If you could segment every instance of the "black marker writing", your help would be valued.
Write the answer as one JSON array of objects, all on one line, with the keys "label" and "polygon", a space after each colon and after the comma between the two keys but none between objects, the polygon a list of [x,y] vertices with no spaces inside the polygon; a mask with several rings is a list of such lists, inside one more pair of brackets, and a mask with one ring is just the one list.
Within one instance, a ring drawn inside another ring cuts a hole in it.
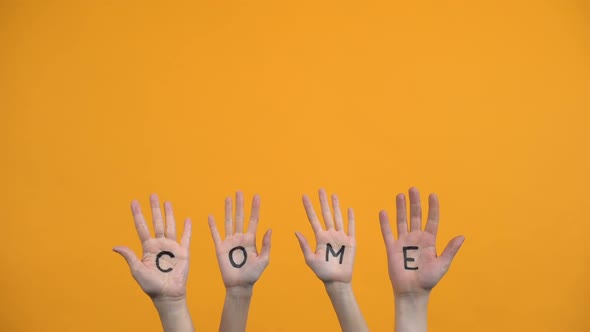
[{"label": "black marker writing", "polygon": [[342,264],[343,259],[344,255],[345,248],[344,244],[336,253],[333,249],[332,245],[329,243],[327,244],[326,257],[326,261],[330,260],[329,259],[329,255],[330,253],[335,257],[341,256],[339,258],[339,264]]},{"label": "black marker writing", "polygon": [[407,264],[407,262],[412,262],[416,260],[413,258],[407,257],[407,251],[410,250],[417,250],[420,248],[416,246],[404,246],[403,248],[404,264],[404,268],[407,270],[418,270],[418,267],[409,267]]},{"label": "black marker writing", "polygon": [[[238,246],[231,249],[228,254],[231,265],[236,268],[240,268],[246,263],[247,259],[247,253],[244,247],[240,246]],[[244,257],[242,262],[238,264],[234,261],[233,256],[234,251],[236,251],[237,250],[241,250],[243,254]]]},{"label": "black marker writing", "polygon": [[160,265],[160,258],[163,256],[168,256],[172,258],[174,258],[175,257],[173,253],[168,251],[163,251],[159,253],[158,253],[156,257],[156,265],[159,270],[165,273],[171,272],[174,269],[170,267],[166,269],[162,269],[162,268]]}]

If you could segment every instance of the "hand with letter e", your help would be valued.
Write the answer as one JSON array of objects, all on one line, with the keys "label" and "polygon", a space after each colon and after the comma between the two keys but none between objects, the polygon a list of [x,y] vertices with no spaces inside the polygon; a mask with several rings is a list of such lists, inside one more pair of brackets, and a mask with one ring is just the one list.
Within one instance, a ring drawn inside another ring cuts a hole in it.
[{"label": "hand with letter e", "polygon": [[434,194],[429,195],[429,202],[428,219],[424,230],[422,230],[422,212],[419,191],[415,188],[410,188],[409,192],[410,204],[410,226],[408,230],[405,194],[398,194],[396,198],[397,216],[396,220],[398,239],[394,239],[387,214],[383,209],[379,215],[381,229],[387,252],[389,273],[393,288],[395,300],[395,332],[402,332],[410,331],[415,332],[427,331],[427,307],[431,290],[438,283],[448,270],[453,259],[464,241],[464,236],[457,236],[450,241],[439,257],[435,245],[439,222],[439,206],[438,197]]}]

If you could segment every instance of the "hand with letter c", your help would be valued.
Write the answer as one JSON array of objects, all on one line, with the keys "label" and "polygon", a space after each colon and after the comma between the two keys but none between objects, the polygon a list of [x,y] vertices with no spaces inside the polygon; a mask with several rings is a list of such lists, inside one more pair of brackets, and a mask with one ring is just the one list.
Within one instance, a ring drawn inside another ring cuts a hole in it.
[{"label": "hand with letter c", "polygon": [[191,221],[187,218],[185,222],[183,235],[180,244],[176,239],[176,225],[171,203],[164,202],[165,220],[162,214],[158,197],[152,193],[150,200],[155,236],[151,237],[149,229],[144,219],[139,203],[135,200],[130,204],[137,232],[141,241],[143,254],[141,261],[130,248],[123,246],[114,247],[113,250],[123,256],[127,262],[133,276],[144,292],[154,300],[175,300],[184,299],[186,295],[186,286],[189,268],[189,248],[191,233]]}]

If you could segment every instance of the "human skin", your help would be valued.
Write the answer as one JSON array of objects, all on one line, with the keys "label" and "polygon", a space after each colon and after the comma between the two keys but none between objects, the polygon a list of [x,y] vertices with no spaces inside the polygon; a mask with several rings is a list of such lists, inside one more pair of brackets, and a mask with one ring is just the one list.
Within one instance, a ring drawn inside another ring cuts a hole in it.
[{"label": "human skin", "polygon": [[191,221],[187,218],[184,225],[184,230],[180,243],[176,239],[176,224],[172,204],[168,202],[164,202],[165,219],[162,214],[157,194],[150,195],[150,201],[155,237],[151,237],[149,229],[143,216],[139,202],[135,200],[131,202],[131,210],[138,235],[142,245],[142,260],[129,248],[124,246],[117,246],[112,249],[125,258],[132,275],[142,289],[151,299],[158,313],[165,332],[186,332],[195,331],[186,300],[186,288],[189,269],[189,251],[191,235]]},{"label": "human skin", "polygon": [[[395,302],[395,332],[427,332],[427,310],[431,291],[448,271],[453,260],[465,239],[462,235],[451,239],[439,257],[435,246],[439,223],[439,202],[436,194],[430,194],[429,199],[428,219],[423,230],[422,227],[422,211],[419,191],[415,188],[409,188],[410,206],[410,222],[408,227],[405,195],[400,193],[396,198],[396,222],[398,238],[394,239],[386,211],[382,210],[379,215],[381,229],[387,253],[389,275],[392,285]],[[406,256],[404,256],[404,248],[406,248]],[[408,262],[408,257],[413,260]]]},{"label": "human skin", "polygon": [[344,230],[344,224],[337,195],[332,195],[332,205],[334,212],[333,216],[325,189],[319,189],[319,196],[322,214],[325,225],[325,230],[321,225],[308,196],[303,195],[303,204],[309,221],[313,229],[316,241],[316,251],[312,250],[306,238],[301,233],[295,232],[306,262],[309,267],[323,283],[339,321],[342,331],[347,332],[353,332],[368,331],[368,327],[356,300],[352,287],[352,275],[356,250],[354,213],[352,209],[348,208],[348,234]]},{"label": "human skin", "polygon": [[209,225],[215,248],[219,266],[226,292],[224,304],[219,331],[224,332],[242,332],[246,330],[248,314],[254,286],[269,263],[272,231],[267,230],[263,238],[260,254],[256,246],[256,235],[259,218],[260,204],[260,199],[258,195],[253,196],[251,214],[247,230],[245,230],[244,217],[244,193],[237,191],[235,198],[236,203],[235,216],[233,218],[233,202],[230,196],[225,199],[225,238],[222,239],[215,222],[213,216],[209,216]]}]

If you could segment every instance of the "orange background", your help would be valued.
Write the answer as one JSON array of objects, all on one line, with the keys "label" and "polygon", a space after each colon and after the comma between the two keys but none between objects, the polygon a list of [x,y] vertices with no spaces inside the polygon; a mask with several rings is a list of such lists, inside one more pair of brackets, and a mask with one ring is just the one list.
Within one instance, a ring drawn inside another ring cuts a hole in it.
[{"label": "orange background", "polygon": [[160,331],[157,314],[130,275],[124,260],[110,250],[121,243],[140,249],[128,205],[136,197],[146,209],[151,191],[174,203],[177,217],[191,216],[194,222],[189,293],[190,308],[198,331],[216,331],[225,295],[206,221],[208,213],[222,219],[224,197],[241,188],[249,200],[254,193],[262,194],[261,230],[273,228],[271,264],[255,288],[248,327],[249,331],[337,331],[338,323],[321,283],[306,266],[293,233],[296,229],[313,236],[299,198],[305,193],[315,196],[319,186],[339,194],[343,205],[356,208],[358,248],[353,287],[372,331],[393,331],[393,299],[377,217],[380,208],[394,212],[394,195],[414,184],[422,191],[423,201],[429,192],[438,192],[442,209],[439,249],[454,235],[463,234],[467,240],[449,272],[433,292],[429,314],[431,331],[589,331],[590,223],[588,216],[589,197],[590,7],[586,1],[448,1],[396,2],[240,1],[158,2],[136,1],[0,1],[0,116],[2,207],[3,221],[0,284],[0,331]]}]

